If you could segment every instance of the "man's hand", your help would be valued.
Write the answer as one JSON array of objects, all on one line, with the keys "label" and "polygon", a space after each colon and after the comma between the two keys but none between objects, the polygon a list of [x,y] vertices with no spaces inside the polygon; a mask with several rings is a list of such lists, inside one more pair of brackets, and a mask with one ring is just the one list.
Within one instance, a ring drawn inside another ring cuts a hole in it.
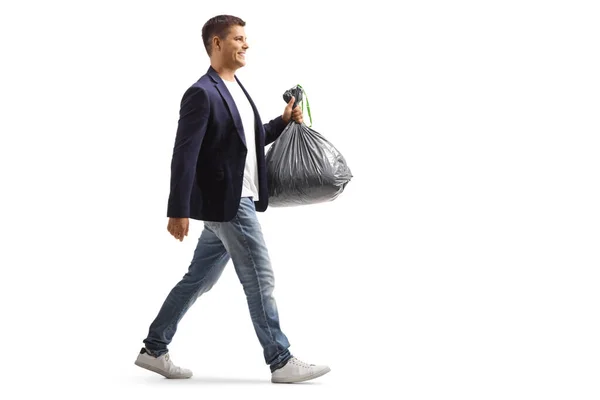
[{"label": "man's hand", "polygon": [[189,218],[169,218],[167,229],[171,235],[175,237],[177,240],[182,241],[184,237],[188,235],[189,229]]},{"label": "man's hand", "polygon": [[284,110],[282,117],[283,121],[287,124],[292,118],[295,122],[299,123],[303,123],[303,113],[301,109],[298,105],[292,110],[292,106],[294,105],[295,98],[296,97],[292,96],[289,102]]}]

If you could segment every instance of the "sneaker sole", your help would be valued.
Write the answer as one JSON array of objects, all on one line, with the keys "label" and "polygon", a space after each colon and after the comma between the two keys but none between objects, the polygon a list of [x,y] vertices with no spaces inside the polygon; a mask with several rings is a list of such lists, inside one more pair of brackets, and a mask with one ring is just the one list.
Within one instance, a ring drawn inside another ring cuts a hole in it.
[{"label": "sneaker sole", "polygon": [[322,376],[331,371],[332,370],[328,367],[312,375],[302,377],[292,378],[272,378],[271,381],[273,383],[295,383],[302,382],[314,379]]},{"label": "sneaker sole", "polygon": [[134,365],[136,365],[147,370],[154,372],[168,379],[188,379],[192,376],[176,376],[168,375],[158,368],[148,364],[136,360]]}]

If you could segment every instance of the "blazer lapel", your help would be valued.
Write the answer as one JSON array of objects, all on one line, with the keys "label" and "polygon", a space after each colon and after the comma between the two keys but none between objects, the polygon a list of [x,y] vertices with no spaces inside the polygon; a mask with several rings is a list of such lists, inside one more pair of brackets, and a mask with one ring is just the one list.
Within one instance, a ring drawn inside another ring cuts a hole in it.
[{"label": "blazer lapel", "polygon": [[229,91],[216,71],[210,66],[208,72],[209,75],[213,80],[217,89],[225,101],[231,116],[234,122],[234,125],[237,131],[240,138],[246,147],[246,142],[244,133],[243,126],[239,112],[231,95]]},{"label": "blazer lapel", "polygon": [[255,137],[258,132],[259,139],[259,143],[260,143],[263,148],[264,146],[264,135],[261,134],[262,131],[259,128],[262,124],[258,111],[255,105],[250,96],[242,84],[236,76],[235,78],[245,94],[250,103],[253,110],[255,123]]}]

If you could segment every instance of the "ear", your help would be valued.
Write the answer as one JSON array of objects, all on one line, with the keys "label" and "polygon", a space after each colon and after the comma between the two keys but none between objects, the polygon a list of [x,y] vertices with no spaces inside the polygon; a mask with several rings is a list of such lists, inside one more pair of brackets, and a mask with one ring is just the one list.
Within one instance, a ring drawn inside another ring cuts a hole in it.
[{"label": "ear", "polygon": [[218,36],[214,36],[212,40],[212,45],[213,49],[217,49],[220,50],[221,41],[219,37]]}]

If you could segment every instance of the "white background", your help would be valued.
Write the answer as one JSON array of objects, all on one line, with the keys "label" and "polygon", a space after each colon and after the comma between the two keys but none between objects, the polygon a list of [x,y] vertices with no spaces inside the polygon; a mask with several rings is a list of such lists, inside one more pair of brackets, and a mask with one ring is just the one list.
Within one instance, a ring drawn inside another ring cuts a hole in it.
[{"label": "white background", "polygon": [[[599,295],[600,192],[599,188],[600,16],[593,1],[436,1],[351,3],[302,0],[294,2],[114,1],[3,2],[0,11],[1,49],[1,267],[0,362],[3,398],[158,398],[347,398],[351,396],[398,399],[597,399],[600,351]],[[224,12],[247,20],[247,66],[237,73],[267,121],[283,113],[283,92],[299,82],[307,90],[314,120],[313,128],[330,140],[346,158],[354,176],[343,195],[329,204],[266,211],[260,217],[274,266],[281,323],[296,356],[309,362],[330,364],[332,373],[304,385],[273,385],[250,320],[241,286],[230,263],[215,288],[198,300],[182,321],[170,350],[176,363],[194,370],[195,376],[189,381],[169,381],[132,365],[149,325],[170,289],[185,273],[203,224],[192,220],[190,235],[181,244],[166,232],[170,162],[181,96],[208,69],[209,61],[201,41],[201,27],[208,18]]]}]

